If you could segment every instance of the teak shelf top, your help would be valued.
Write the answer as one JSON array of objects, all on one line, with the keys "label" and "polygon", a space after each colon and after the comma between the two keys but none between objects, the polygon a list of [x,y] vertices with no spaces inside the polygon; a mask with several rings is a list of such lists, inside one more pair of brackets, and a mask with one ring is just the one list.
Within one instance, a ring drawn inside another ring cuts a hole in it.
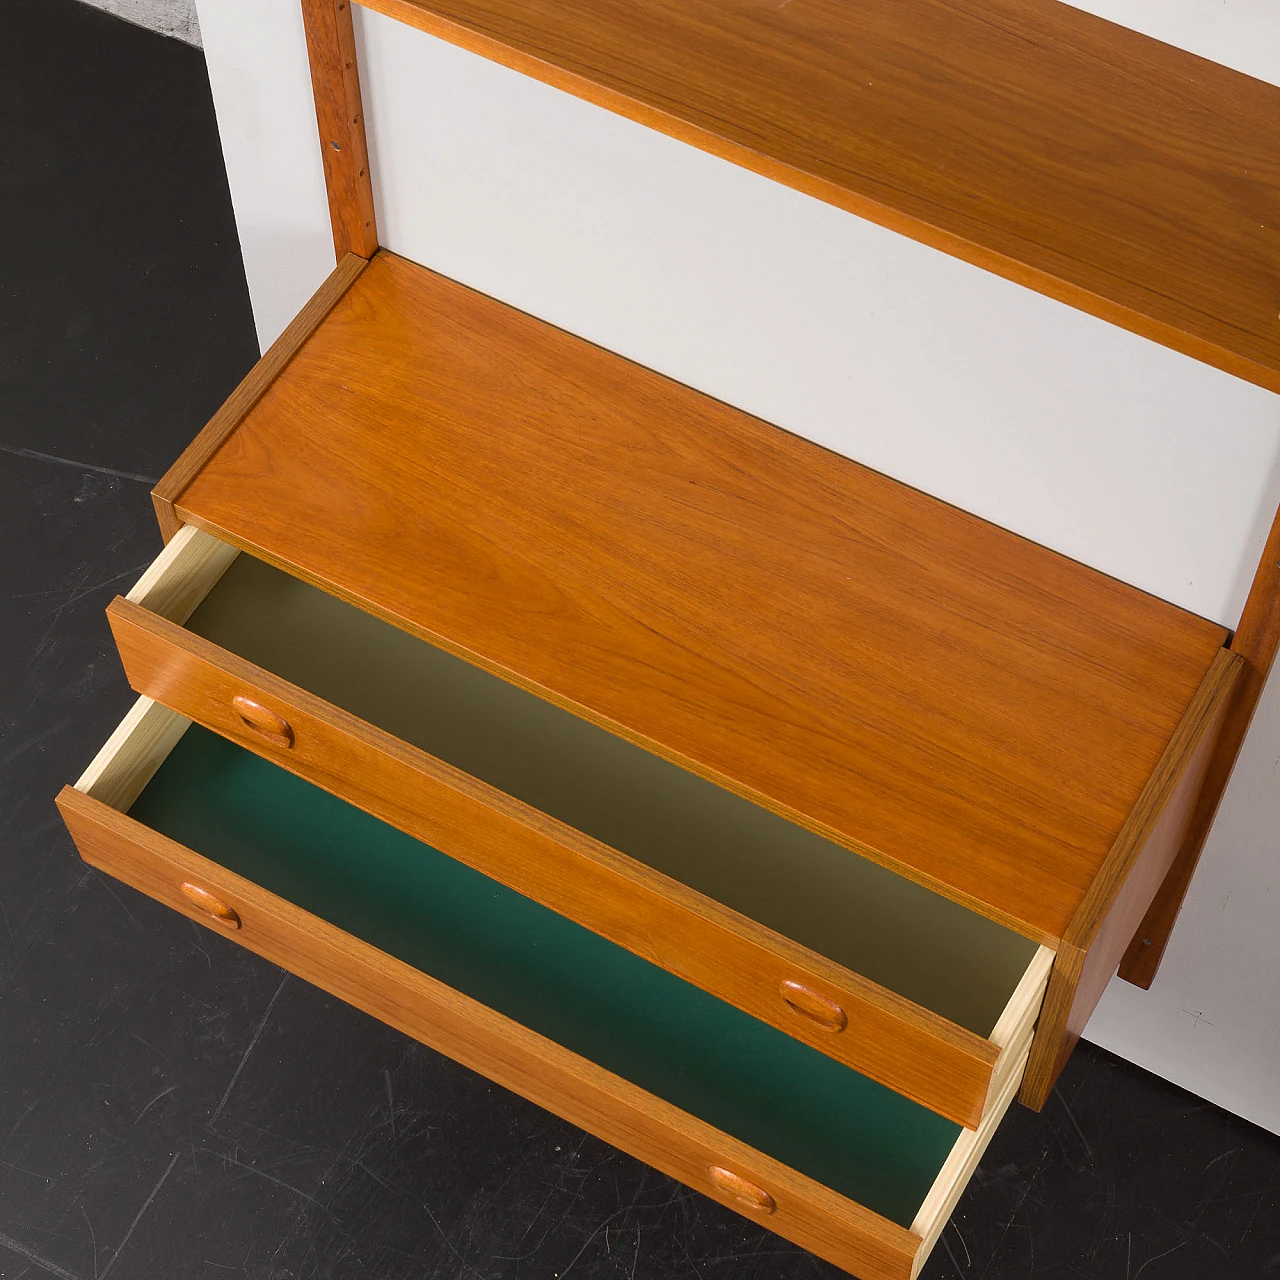
[{"label": "teak shelf top", "polygon": [[1280,89],[1051,0],[518,0],[360,0],[379,11],[1275,391],[1280,391]]},{"label": "teak shelf top", "polygon": [[1222,629],[397,257],[379,252],[176,500],[179,516],[856,849],[1046,942],[1061,937],[1226,635]]}]

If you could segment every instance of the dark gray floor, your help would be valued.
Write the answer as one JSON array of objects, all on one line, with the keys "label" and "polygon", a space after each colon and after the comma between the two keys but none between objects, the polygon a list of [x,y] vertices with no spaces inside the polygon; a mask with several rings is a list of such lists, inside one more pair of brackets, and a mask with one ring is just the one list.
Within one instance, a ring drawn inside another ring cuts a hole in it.
[{"label": "dark gray floor", "polygon": [[[101,611],[160,548],[147,490],[255,358],[252,327],[200,53],[63,0],[0,4],[0,229],[0,495],[5,551],[0,584],[0,1277],[148,1280],[319,1277],[784,1280],[840,1275],[812,1257],[81,864],[51,805],[58,787],[75,777],[131,702]],[[925,1274],[928,1280],[1180,1280],[1280,1276],[1280,1141],[1086,1045],[1079,1050],[1044,1115],[1012,1111]]]}]

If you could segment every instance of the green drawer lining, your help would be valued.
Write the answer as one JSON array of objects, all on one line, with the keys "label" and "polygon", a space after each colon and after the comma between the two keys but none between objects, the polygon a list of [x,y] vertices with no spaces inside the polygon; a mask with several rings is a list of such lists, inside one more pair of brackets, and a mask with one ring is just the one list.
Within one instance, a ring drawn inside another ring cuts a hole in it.
[{"label": "green drawer lining", "polygon": [[909,1226],[961,1130],[956,1125],[280,768],[193,724],[129,811],[138,821],[421,970],[905,1227]]}]

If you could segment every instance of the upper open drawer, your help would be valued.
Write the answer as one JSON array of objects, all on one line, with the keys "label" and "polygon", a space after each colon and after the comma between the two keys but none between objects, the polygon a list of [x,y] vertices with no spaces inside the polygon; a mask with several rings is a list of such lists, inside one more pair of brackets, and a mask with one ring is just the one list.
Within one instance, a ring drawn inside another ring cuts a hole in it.
[{"label": "upper open drawer", "polygon": [[178,534],[126,599],[114,601],[108,614],[132,685],[138,689],[899,1092],[965,1125],[975,1126],[1007,1080],[1015,1051],[1034,1022],[1052,959],[1048,949],[301,581],[188,526]]}]

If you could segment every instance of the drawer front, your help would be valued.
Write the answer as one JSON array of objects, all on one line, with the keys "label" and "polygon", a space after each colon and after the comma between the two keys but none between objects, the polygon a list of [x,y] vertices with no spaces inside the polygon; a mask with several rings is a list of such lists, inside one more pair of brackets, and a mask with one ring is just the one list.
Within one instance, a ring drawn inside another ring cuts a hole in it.
[{"label": "drawer front", "polygon": [[132,687],[636,953],[936,1112],[971,1128],[977,1126],[1016,1064],[1013,1050],[1034,1016],[1045,974],[1031,973],[1004,1050],[833,963],[417,749],[129,601],[116,600],[107,612]]},{"label": "drawer front", "polygon": [[[58,802],[83,859],[453,1058],[865,1280],[909,1280],[921,1266],[932,1229],[906,1230],[741,1142],[193,852],[80,791],[65,788]],[[949,1164],[968,1177],[966,1153],[979,1152],[998,1118],[993,1112],[978,1135],[964,1134]],[[946,1193],[933,1197],[947,1210],[964,1184],[952,1176]]]}]

